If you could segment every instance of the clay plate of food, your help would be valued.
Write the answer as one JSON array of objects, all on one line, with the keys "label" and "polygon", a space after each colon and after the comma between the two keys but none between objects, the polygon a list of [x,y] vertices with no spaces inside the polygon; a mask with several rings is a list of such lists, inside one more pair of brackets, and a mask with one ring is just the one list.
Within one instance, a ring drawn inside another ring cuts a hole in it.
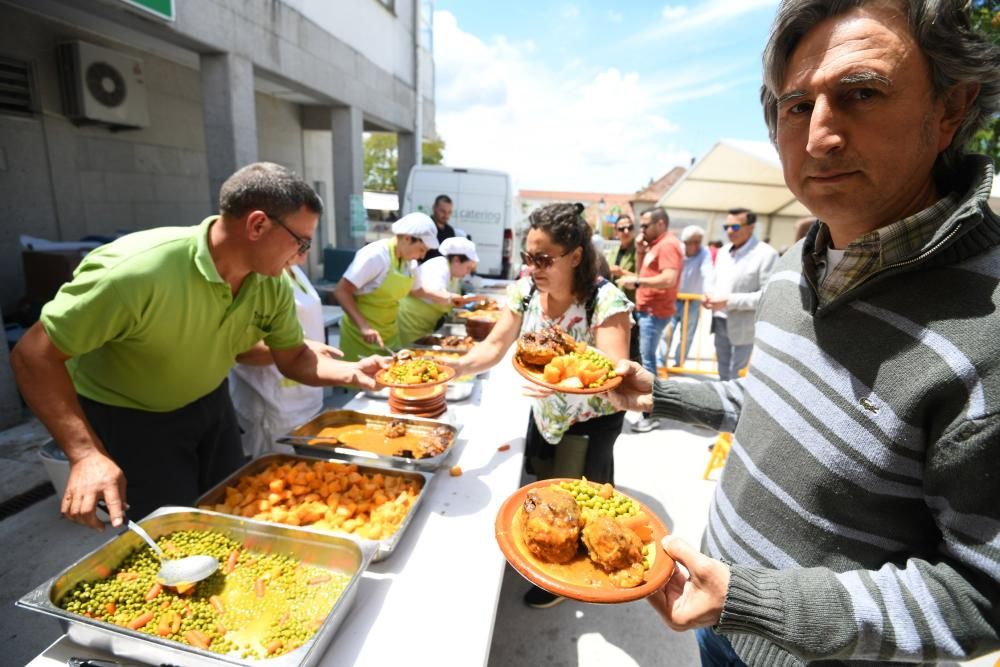
[{"label": "clay plate of food", "polygon": [[576,341],[557,326],[523,334],[517,341],[517,349],[513,357],[513,364],[518,373],[529,381],[557,392],[575,394],[598,394],[608,392],[622,383],[622,377],[615,375],[613,362],[599,351],[581,342]]},{"label": "clay plate of food", "polygon": [[385,386],[401,389],[408,389],[427,388],[446,383],[454,378],[456,374],[455,369],[431,358],[408,356],[406,359],[399,358],[390,366],[378,372],[375,377],[376,381]]},{"label": "clay plate of food", "polygon": [[674,562],[662,549],[660,542],[669,532],[664,524],[642,503],[605,485],[575,479],[548,479],[538,481],[521,488],[504,501],[497,515],[495,526],[496,539],[506,559],[521,575],[534,584],[554,594],[588,603],[623,603],[645,598],[664,585],[674,569]]}]

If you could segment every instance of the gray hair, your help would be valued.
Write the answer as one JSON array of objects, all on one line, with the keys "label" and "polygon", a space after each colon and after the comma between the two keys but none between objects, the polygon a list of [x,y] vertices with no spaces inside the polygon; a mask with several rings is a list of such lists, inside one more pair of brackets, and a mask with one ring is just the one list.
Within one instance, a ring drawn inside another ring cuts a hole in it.
[{"label": "gray hair", "polygon": [[[980,91],[948,146],[939,157],[939,166],[950,170],[956,166],[964,153],[964,146],[978,129],[990,121],[1000,108],[1000,48],[971,27],[967,12],[968,0],[896,0],[889,3],[905,10],[911,34],[929,63],[933,93],[939,99],[955,84],[979,83]],[[783,0],[773,23],[769,40],[763,54],[763,84],[761,90],[761,102],[772,142],[776,142],[777,126],[777,99],[785,77],[788,60],[801,39],[815,26],[824,20],[869,4],[886,4],[884,0]]]},{"label": "gray hair", "polygon": [[686,242],[697,236],[704,238],[704,232],[698,225],[690,225],[685,227],[684,227],[681,233],[681,241]]},{"label": "gray hair", "polygon": [[240,218],[253,210],[261,210],[270,216],[281,217],[294,213],[304,206],[313,213],[321,214],[323,210],[323,202],[312,187],[290,170],[278,164],[267,162],[258,162],[246,166],[238,170],[225,181],[220,190],[220,210],[222,214],[232,219]]}]

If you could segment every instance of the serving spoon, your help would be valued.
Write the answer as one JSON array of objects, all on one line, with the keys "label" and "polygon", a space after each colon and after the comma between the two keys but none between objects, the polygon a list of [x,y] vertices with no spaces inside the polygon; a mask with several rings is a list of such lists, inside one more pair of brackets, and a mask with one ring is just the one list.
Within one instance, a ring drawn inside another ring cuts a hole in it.
[{"label": "serving spoon", "polygon": [[[162,550],[145,530],[131,519],[123,511],[123,518],[126,523],[123,530],[131,530],[140,536],[150,547],[162,563],[157,575],[157,580],[160,584],[171,587],[176,587],[182,585],[191,585],[207,578],[219,568],[220,564],[216,558],[206,555],[197,555],[174,559],[167,558]],[[101,510],[108,512],[105,502],[102,500],[97,503]]]}]

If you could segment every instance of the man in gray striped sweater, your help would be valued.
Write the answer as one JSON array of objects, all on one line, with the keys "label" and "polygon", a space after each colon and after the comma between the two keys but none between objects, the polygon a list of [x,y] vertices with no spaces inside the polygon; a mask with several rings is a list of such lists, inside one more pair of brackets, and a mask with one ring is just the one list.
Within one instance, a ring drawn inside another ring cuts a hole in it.
[{"label": "man in gray striped sweater", "polygon": [[764,57],[763,109],[791,191],[819,218],[805,238],[781,258],[759,304],[753,354],[747,378],[723,382],[660,381],[631,362],[622,362],[623,387],[609,395],[619,407],[735,432],[732,448],[714,498],[701,552],[675,538],[665,548],[683,567],[650,600],[673,630],[697,629],[704,665],[794,665],[820,660],[851,664],[961,660],[1000,648],[1000,219],[986,204],[994,173],[989,159],[962,152],[971,135],[1000,107],[1000,52],[970,28],[961,0],[785,0],[779,9]]}]

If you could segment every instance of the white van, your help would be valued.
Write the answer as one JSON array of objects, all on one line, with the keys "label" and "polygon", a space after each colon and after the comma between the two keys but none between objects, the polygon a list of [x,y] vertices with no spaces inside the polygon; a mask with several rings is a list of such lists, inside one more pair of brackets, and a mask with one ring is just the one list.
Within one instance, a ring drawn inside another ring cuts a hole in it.
[{"label": "white van", "polygon": [[476,273],[487,277],[510,278],[514,240],[516,194],[511,176],[504,172],[482,169],[448,167],[435,165],[418,165],[413,167],[408,178],[402,206],[403,215],[416,210],[431,214],[434,200],[440,194],[448,195],[453,200],[453,211],[449,224],[457,231],[461,230],[475,242],[480,260]]}]

